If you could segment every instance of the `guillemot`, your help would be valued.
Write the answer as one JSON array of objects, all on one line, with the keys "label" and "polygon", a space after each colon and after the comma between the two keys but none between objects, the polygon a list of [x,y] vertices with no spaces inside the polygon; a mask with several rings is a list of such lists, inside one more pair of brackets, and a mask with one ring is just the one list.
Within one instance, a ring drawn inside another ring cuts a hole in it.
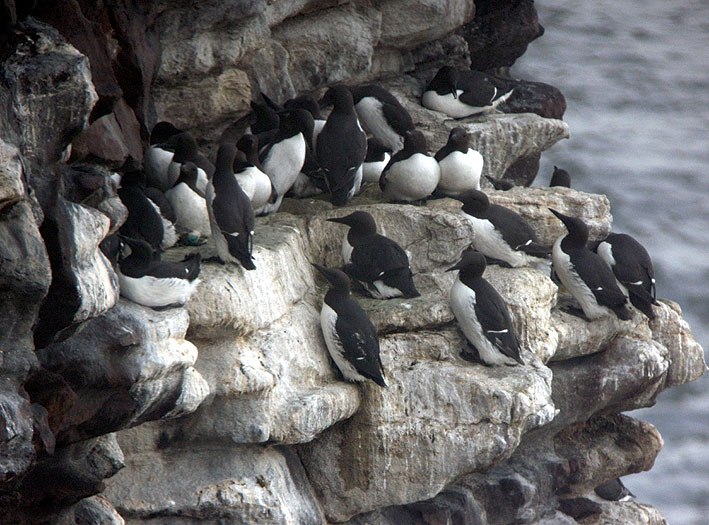
[{"label": "guillemot", "polygon": [[480,190],[480,178],[483,167],[483,157],[479,152],[469,147],[469,136],[465,129],[461,127],[451,129],[447,143],[433,156],[440,165],[440,180],[435,192],[447,196],[456,196],[467,190]]},{"label": "guillemot", "polygon": [[406,131],[404,148],[393,156],[383,171],[379,180],[379,184],[386,198],[391,201],[413,202],[423,200],[430,196],[437,186],[440,179],[440,168],[437,161],[427,152],[425,136],[418,130]]}]

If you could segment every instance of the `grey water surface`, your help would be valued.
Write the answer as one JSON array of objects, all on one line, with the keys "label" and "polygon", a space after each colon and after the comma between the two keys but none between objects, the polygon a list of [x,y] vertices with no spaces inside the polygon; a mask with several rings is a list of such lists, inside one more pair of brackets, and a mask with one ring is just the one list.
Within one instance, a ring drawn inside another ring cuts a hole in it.
[{"label": "grey water surface", "polygon": [[[709,344],[709,1],[668,2],[664,0],[626,1],[622,0],[566,1],[537,0],[536,5],[546,34],[532,44],[512,70],[513,76],[550,83],[563,91],[569,105],[565,117],[571,129],[571,139],[558,144],[543,155],[537,185],[547,185],[555,164],[570,171],[574,189],[608,195],[612,206],[614,231],[632,234],[649,250],[655,266],[658,296],[679,302],[696,338],[706,350]],[[661,394],[655,406],[630,414],[655,424],[666,442],[652,470],[623,479],[639,500],[657,506],[672,525],[704,525],[709,523],[709,373],[700,380]]]}]

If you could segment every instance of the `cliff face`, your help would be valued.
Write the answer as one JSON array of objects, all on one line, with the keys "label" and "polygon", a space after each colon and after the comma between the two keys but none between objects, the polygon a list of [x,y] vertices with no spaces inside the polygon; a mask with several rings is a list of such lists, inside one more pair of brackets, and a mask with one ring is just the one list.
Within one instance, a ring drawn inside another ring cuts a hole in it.
[{"label": "cliff face", "polygon": [[[446,299],[454,276],[447,272],[473,234],[455,212],[459,205],[445,198],[420,207],[382,203],[378,188],[370,188],[343,210],[321,200],[286,200],[281,213],[257,221],[254,253],[257,271],[204,263],[199,288],[185,308],[157,312],[120,299],[116,275],[97,245],[126,219],[107,170],[140,165],[146,131],[157,119],[168,119],[198,134],[206,150],[245,109],[259,90],[278,100],[333,83],[381,79],[402,101],[434,150],[443,145],[452,126],[465,124],[491,178],[532,182],[540,153],[567,135],[563,97],[550,86],[506,78],[515,91],[500,113],[453,123],[417,104],[423,85],[441,63],[469,61],[501,75],[541,32],[532,2],[314,1],[130,2],[115,0],[98,9],[89,2],[56,2],[28,13],[5,1],[12,29],[3,40],[0,93],[0,439],[0,505],[3,523],[379,523],[576,523],[578,498],[605,480],[650,468],[663,442],[655,428],[620,413],[653,404],[658,392],[698,378],[705,370],[703,355],[675,303],[662,301],[655,319],[582,321],[561,309],[568,301],[544,272],[489,266],[485,275],[509,305],[528,366],[491,368],[459,358],[463,342]],[[384,232],[408,250],[421,298],[379,301],[357,297],[378,329],[389,388],[342,382],[331,364],[319,329],[319,311],[325,288],[308,263],[340,266],[342,227],[325,219],[366,208]],[[562,225],[546,211],[547,206],[585,219],[595,238],[611,230],[608,199],[571,190],[519,187],[504,193],[485,188],[492,200],[524,214],[547,245],[562,233]],[[599,523],[663,523],[658,511],[635,501],[592,508]],[[185,249],[172,249],[165,257],[180,259]],[[206,256],[214,254],[209,244],[199,250]]]}]

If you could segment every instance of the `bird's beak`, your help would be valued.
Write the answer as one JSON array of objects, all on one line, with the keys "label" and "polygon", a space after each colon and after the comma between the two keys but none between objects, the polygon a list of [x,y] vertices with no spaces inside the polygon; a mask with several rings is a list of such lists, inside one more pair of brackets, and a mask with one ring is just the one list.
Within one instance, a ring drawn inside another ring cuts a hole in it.
[{"label": "bird's beak", "polygon": [[557,218],[563,222],[565,226],[568,226],[568,221],[571,217],[566,216],[555,210],[551,208],[548,208]]},{"label": "bird's beak", "polygon": [[451,271],[458,270],[460,269],[460,265],[462,261],[460,261],[455,265],[451,267],[444,271],[448,272]]},{"label": "bird's beak", "polygon": [[326,220],[329,222],[333,222],[347,225],[346,218],[347,217],[333,217],[335,218],[330,218]]},{"label": "bird's beak", "polygon": [[455,99],[459,98],[458,97],[456,86],[451,89],[451,93],[454,98]]}]

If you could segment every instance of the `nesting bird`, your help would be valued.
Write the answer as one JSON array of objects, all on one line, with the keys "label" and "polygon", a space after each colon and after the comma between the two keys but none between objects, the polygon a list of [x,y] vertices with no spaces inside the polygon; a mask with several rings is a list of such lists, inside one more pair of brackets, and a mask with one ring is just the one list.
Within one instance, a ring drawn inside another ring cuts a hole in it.
[{"label": "nesting bird", "polygon": [[376,224],[372,216],[365,211],[356,211],[346,216],[328,219],[328,221],[344,224],[350,227],[348,234],[342,240],[342,254],[345,264],[344,271],[358,281],[373,298],[382,299],[401,297],[411,298],[420,296],[414,284],[407,254],[395,241],[377,233]]},{"label": "nesting bird", "polygon": [[452,118],[462,118],[491,111],[511,95],[512,91],[498,97],[498,90],[483,73],[472,70],[460,70],[450,66],[443,66],[427,86],[422,96],[422,105],[426,108],[444,113]]},{"label": "nesting bird", "polygon": [[172,206],[175,214],[175,222],[177,230],[182,236],[183,240],[186,244],[193,245],[199,243],[200,239],[209,237],[211,230],[204,191],[197,188],[199,175],[197,166],[191,162],[180,165],[180,174],[174,186],[166,192],[166,197]]},{"label": "nesting bird", "polygon": [[554,169],[549,185],[551,187],[565,187],[570,188],[570,177],[569,173],[565,170],[554,165]]},{"label": "nesting bird", "polygon": [[354,106],[360,122],[365,131],[375,137],[392,152],[396,153],[404,147],[404,138],[407,131],[415,129],[411,116],[394,95],[379,85],[370,84],[351,88]]},{"label": "nesting bird", "polygon": [[559,237],[554,243],[552,253],[553,269],[563,285],[579,303],[586,317],[593,320],[607,316],[614,315],[623,320],[629,320],[632,316],[626,306],[627,300],[617,283],[614,274],[598,254],[591,251],[587,246],[589,231],[587,225],[579,218],[566,216],[555,210],[549,208],[551,212],[565,224],[569,234]]},{"label": "nesting bird", "polygon": [[199,283],[200,264],[201,258],[199,253],[188,255],[182,262],[161,261],[149,244],[142,240],[126,238],[125,242],[129,245],[131,254],[119,261],[118,274],[121,295],[139,304],[157,309],[183,305],[187,302]]},{"label": "nesting bird", "polygon": [[360,125],[354,108],[352,94],[345,86],[334,86],[328,90],[323,100],[323,104],[333,103],[333,109],[328,118],[326,123],[318,137],[316,148],[316,158],[318,165],[324,170],[333,205],[340,206],[346,204],[353,196],[359,192],[362,180],[362,166],[366,157],[367,141],[366,135]]},{"label": "nesting bird", "polygon": [[430,196],[437,186],[440,180],[440,168],[437,161],[427,152],[425,137],[419,130],[411,130],[406,132],[404,148],[393,156],[382,173],[379,182],[380,187],[388,200],[393,201],[411,202],[423,200]]},{"label": "nesting bird", "polygon": [[121,178],[121,186],[118,190],[118,195],[128,211],[128,216],[120,229],[122,235],[128,237],[142,240],[146,242],[155,250],[160,250],[164,240],[165,229],[163,225],[163,218],[158,207],[145,195],[145,188],[139,172],[128,172]]},{"label": "nesting bird", "polygon": [[240,161],[238,157],[236,157],[233,166],[234,173],[241,187],[248,197],[250,201],[255,214],[260,214],[271,197],[273,191],[273,187],[270,179],[261,169],[261,164],[258,158],[258,139],[253,135],[247,134],[242,137],[237,144],[238,148],[243,152],[245,159]]},{"label": "nesting bird", "polygon": [[367,151],[363,167],[363,183],[378,183],[382,172],[385,168],[391,158],[391,150],[374,137],[370,137],[367,142]]},{"label": "nesting bird", "polygon": [[364,310],[350,297],[350,280],[341,270],[325,268],[316,264],[312,265],[325,276],[330,284],[330,288],[324,298],[321,314],[321,326],[326,345],[332,358],[345,379],[349,381],[360,382],[369,379],[386,388],[380,356],[379,340],[375,329]]},{"label": "nesting bird", "polygon": [[597,245],[596,251],[605,263],[611,268],[622,291],[634,306],[650,319],[656,318],[651,305],[657,305],[654,271],[651,259],[648,253],[640,243],[630,235],[611,233]]},{"label": "nesting bird", "polygon": [[485,256],[471,249],[463,251],[461,260],[447,271],[459,270],[459,274],[450,292],[450,304],[459,326],[468,341],[477,351],[484,365],[513,365],[517,363],[524,365],[520,355],[519,342],[505,302],[499,294],[482,276],[486,267]]},{"label": "nesting bird", "polygon": [[490,204],[488,197],[482,191],[470,190],[455,198],[464,204],[461,210],[462,216],[468,220],[472,226],[474,234],[472,244],[479,252],[489,258],[501,261],[512,267],[534,266],[548,269],[548,262],[543,260],[549,258],[549,249],[539,244],[536,234],[529,224],[518,214],[514,211],[498,205]]},{"label": "nesting bird", "polygon": [[237,148],[231,143],[221,144],[218,151],[216,169],[208,184],[206,199],[212,234],[216,245],[218,256],[221,262],[239,263],[247,270],[256,269],[252,259],[254,221],[254,213],[248,198],[239,185],[232,168]]},{"label": "nesting bird", "polygon": [[465,129],[461,127],[451,129],[447,143],[433,156],[440,165],[440,180],[436,192],[446,196],[456,196],[468,190],[480,190],[480,178],[483,167],[483,157],[479,152],[469,147],[469,136]]},{"label": "nesting bird", "polygon": [[214,166],[199,150],[196,141],[192,135],[188,132],[184,132],[173,136],[168,140],[168,144],[174,148],[175,153],[169,167],[168,174],[169,179],[174,182],[178,179],[182,165],[191,162],[197,167],[197,179],[196,186],[202,194],[206,191],[207,180],[214,171]]},{"label": "nesting bird", "polygon": [[172,178],[169,174],[169,167],[175,154],[174,147],[168,144],[169,139],[173,136],[183,132],[175,127],[172,123],[165,121],[160,121],[152,128],[149,141],[149,146],[145,153],[144,160],[144,170],[149,184],[165,192],[174,185],[176,178]]}]

